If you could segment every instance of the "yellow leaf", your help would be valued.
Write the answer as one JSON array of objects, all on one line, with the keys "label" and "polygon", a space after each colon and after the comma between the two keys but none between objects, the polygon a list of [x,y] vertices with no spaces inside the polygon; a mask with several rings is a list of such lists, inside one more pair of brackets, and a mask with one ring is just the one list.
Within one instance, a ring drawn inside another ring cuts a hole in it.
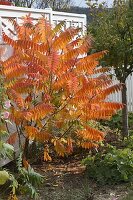
[{"label": "yellow leaf", "polygon": [[52,159],[50,155],[49,154],[49,150],[46,146],[46,148],[44,148],[44,161],[51,161]]},{"label": "yellow leaf", "polygon": [[19,200],[15,194],[11,194],[8,199],[9,200]]},{"label": "yellow leaf", "polygon": [[60,154],[58,155],[64,157],[65,153],[66,153],[66,149],[64,145],[62,144],[60,140],[59,141],[58,139],[54,141],[55,151],[56,149],[57,154]]}]

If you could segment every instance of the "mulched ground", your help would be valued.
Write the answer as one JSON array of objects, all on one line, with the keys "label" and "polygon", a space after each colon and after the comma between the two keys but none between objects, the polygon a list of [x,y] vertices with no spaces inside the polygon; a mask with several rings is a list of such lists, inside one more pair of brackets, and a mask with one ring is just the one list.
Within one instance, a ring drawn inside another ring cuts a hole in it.
[{"label": "mulched ground", "polygon": [[[64,159],[56,159],[54,160],[50,163],[45,163],[34,165],[33,166],[35,170],[42,174],[45,178],[44,184],[42,186],[39,190],[40,195],[39,200],[123,200],[123,199],[127,194],[129,185],[126,184],[106,186],[100,186],[96,184],[96,182],[87,178],[87,174],[85,168],[85,166],[81,165],[81,161],[83,157],[83,156],[78,154],[68,158],[69,159],[62,160]],[[21,197],[20,200],[30,200],[30,197],[29,199],[27,198]],[[133,198],[131,199],[128,200],[133,200]]]},{"label": "mulched ground", "polygon": [[127,193],[127,185],[124,184],[116,186],[104,186],[102,187],[98,185],[93,181],[88,179],[85,171],[85,167],[81,166],[80,162],[76,161],[76,162],[65,164],[53,165],[53,164],[48,166],[44,165],[45,166],[40,166],[40,170],[41,174],[45,175],[46,179],[46,180],[42,188],[39,190],[40,194],[40,200],[121,200]]},{"label": "mulched ground", "polygon": [[[109,185],[102,186],[98,185],[95,181],[88,179],[86,171],[85,166],[81,165],[81,160],[86,156],[85,152],[82,152],[74,155],[65,159],[61,159],[55,158],[52,162],[48,163],[44,162],[40,163],[41,162],[34,163],[33,167],[34,169],[45,177],[43,185],[39,188],[38,193],[40,194],[39,199],[40,200],[122,200],[126,196],[128,192],[129,184],[113,185],[109,186]],[[32,198],[21,195],[20,197],[19,195],[19,200],[32,200],[30,199]],[[133,195],[131,195],[130,198],[123,200],[133,200]],[[2,198],[2,200],[7,200],[7,198]]]}]

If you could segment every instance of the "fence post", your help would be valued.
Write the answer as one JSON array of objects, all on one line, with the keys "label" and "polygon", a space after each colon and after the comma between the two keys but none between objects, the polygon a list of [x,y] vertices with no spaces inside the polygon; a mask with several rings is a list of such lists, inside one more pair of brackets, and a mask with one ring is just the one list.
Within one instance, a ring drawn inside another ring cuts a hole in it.
[{"label": "fence post", "polygon": [[0,16],[0,45],[2,42],[2,20]]},{"label": "fence post", "polygon": [[47,7],[49,8],[46,8],[43,10],[48,11],[49,15],[49,20],[50,24],[53,24],[53,11],[51,7]]}]

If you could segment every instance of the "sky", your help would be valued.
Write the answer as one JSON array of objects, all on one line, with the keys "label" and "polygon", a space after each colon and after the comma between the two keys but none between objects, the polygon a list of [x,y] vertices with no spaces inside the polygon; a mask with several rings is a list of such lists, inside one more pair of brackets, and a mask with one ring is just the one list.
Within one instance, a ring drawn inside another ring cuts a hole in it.
[{"label": "sky", "polygon": [[[76,5],[76,6],[83,7],[87,7],[85,0],[74,0],[74,1]],[[110,7],[112,4],[113,0],[105,0],[104,1],[106,1],[107,5]],[[100,3],[101,2],[104,0],[102,0],[97,1]]]}]

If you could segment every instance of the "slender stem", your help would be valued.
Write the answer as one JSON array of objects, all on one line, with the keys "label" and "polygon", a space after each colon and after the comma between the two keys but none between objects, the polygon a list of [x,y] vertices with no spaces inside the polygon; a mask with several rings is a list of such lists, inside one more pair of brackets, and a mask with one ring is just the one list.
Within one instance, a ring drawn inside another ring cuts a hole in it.
[{"label": "slender stem", "polygon": [[[50,115],[49,117],[43,126],[43,127],[42,127],[41,132],[44,128],[48,122],[52,117],[57,114],[61,111],[68,105],[68,102],[61,109],[59,109]],[[70,97],[69,97],[70,98]],[[70,100],[70,99],[69,100]]]},{"label": "slender stem", "polygon": [[21,142],[21,138],[19,128],[16,124],[17,134],[18,132],[19,144],[20,149],[22,146]]},{"label": "slender stem", "polygon": [[50,81],[49,90],[49,95],[52,95],[52,70],[50,73],[50,78],[49,76]]},{"label": "slender stem", "polygon": [[[59,141],[61,138],[61,137],[65,136],[74,125],[75,124],[71,124],[68,128],[58,139]],[[75,119],[78,120],[79,119],[82,114],[81,114]]]},{"label": "slender stem", "polygon": [[7,123],[8,122],[5,122],[6,128],[8,132],[9,133],[10,133]]}]

